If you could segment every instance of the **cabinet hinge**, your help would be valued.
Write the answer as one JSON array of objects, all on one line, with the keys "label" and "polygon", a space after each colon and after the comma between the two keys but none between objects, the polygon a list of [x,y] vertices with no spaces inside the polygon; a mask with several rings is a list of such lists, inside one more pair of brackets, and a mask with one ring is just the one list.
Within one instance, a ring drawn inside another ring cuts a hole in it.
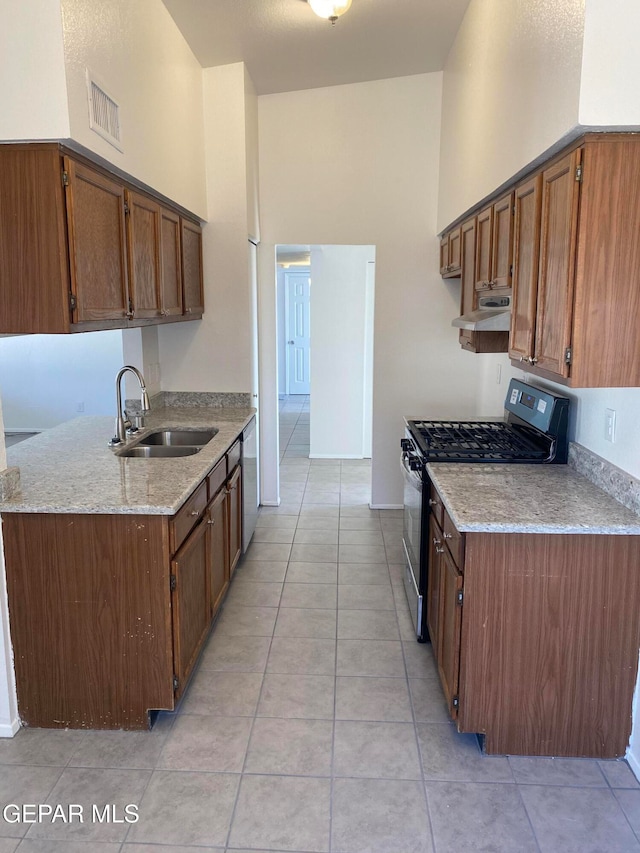
[{"label": "cabinet hinge", "polygon": [[76,310],[77,306],[77,300],[76,295],[70,292],[69,295],[69,304],[70,312],[72,313]]},{"label": "cabinet hinge", "polygon": [[582,182],[583,176],[583,168],[582,164],[580,164],[576,167],[575,180],[578,182]]},{"label": "cabinet hinge", "polygon": [[570,365],[572,361],[572,348],[568,346],[565,350],[565,364]]},{"label": "cabinet hinge", "polygon": [[178,690],[179,686],[179,679],[176,674],[173,677],[173,686],[174,692]]},{"label": "cabinet hinge", "polygon": [[62,173],[62,179],[63,187],[69,187],[69,184],[70,185],[68,172],[65,169]]},{"label": "cabinet hinge", "polygon": [[452,698],[452,707],[456,709],[459,708],[459,696],[455,694]]},{"label": "cabinet hinge", "polygon": [[170,591],[174,591],[176,589],[177,583],[177,579],[175,575],[171,573],[170,578]]},{"label": "cabinet hinge", "polygon": [[130,209],[128,204],[126,201],[124,204],[124,211],[125,215],[128,215],[130,213]]},{"label": "cabinet hinge", "polygon": [[456,603],[458,606],[462,606],[464,597],[463,589],[457,591],[456,598]]}]

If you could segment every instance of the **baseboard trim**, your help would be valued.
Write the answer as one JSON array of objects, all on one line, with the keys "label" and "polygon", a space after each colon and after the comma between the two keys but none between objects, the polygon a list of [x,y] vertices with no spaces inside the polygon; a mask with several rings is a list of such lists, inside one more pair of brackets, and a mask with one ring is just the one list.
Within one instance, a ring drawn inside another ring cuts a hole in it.
[{"label": "baseboard trim", "polygon": [[312,459],[316,459],[359,460],[364,460],[369,458],[361,455],[349,454],[309,454],[308,458]]},{"label": "baseboard trim", "polygon": [[20,719],[16,718],[7,723],[0,723],[0,738],[10,738],[14,737],[21,727]]},{"label": "baseboard trim", "polygon": [[635,754],[628,747],[625,757],[630,768],[637,779],[640,780],[640,762]]},{"label": "baseboard trim", "polygon": [[281,502],[279,498],[277,501],[272,501],[262,500],[260,503],[261,506],[265,506],[274,507],[280,506]]},{"label": "baseboard trim", "polygon": [[401,504],[376,504],[370,503],[369,505],[372,510],[403,510],[404,506]]}]

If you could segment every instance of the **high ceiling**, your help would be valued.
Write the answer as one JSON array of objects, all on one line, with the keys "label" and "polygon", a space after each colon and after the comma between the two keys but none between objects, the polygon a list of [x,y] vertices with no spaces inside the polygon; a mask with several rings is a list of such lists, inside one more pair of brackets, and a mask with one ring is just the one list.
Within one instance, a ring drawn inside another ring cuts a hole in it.
[{"label": "high ceiling", "polygon": [[314,14],[305,0],[162,0],[203,67],[209,67],[244,61],[259,95],[388,78],[441,70],[456,33],[470,0],[353,0],[352,7],[334,26]]}]

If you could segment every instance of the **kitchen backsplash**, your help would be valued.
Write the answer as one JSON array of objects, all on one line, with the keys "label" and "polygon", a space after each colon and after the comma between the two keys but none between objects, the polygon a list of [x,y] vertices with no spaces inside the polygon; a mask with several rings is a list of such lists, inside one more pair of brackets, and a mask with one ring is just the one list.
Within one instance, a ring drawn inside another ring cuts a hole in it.
[{"label": "kitchen backsplash", "polygon": [[631,475],[581,445],[570,441],[568,464],[572,466],[575,470],[628,508],[640,515],[640,481]]},{"label": "kitchen backsplash", "polygon": [[[195,407],[232,408],[246,408],[252,405],[252,398],[250,393],[234,392],[181,392],[163,391],[150,398],[151,409],[163,407]],[[125,408],[130,413],[140,413],[140,399],[126,399]]]}]

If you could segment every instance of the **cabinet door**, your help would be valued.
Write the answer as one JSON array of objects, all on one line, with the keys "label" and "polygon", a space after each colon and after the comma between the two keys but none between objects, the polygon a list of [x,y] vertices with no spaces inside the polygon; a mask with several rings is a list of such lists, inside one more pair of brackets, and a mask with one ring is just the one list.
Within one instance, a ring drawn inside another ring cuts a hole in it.
[{"label": "cabinet door", "polygon": [[461,598],[463,578],[447,550],[441,555],[440,574],[440,609],[438,617],[439,625],[439,641],[438,670],[451,717],[456,719],[458,711],[458,693],[461,635],[461,617],[462,613]]},{"label": "cabinet door", "polygon": [[211,614],[209,586],[209,570],[207,548],[207,533],[209,526],[205,523],[200,523],[194,530],[171,562],[172,586],[172,612],[174,668],[178,681],[176,701],[182,693],[209,629]]},{"label": "cabinet door", "polygon": [[476,227],[477,231],[476,242],[475,285],[476,290],[487,290],[491,287],[492,273],[492,250],[493,228],[493,206],[489,206],[479,213],[476,220]]},{"label": "cabinet door", "polygon": [[448,273],[449,257],[449,243],[448,234],[444,234],[440,240],[439,256],[440,258],[440,273],[443,277]]},{"label": "cabinet door", "polygon": [[241,481],[241,466],[237,465],[229,479],[227,487],[228,501],[229,523],[228,527],[229,535],[228,543],[229,545],[229,568],[231,576],[241,555],[242,547],[242,504]]},{"label": "cabinet door", "polygon": [[570,346],[579,195],[580,184],[576,179],[577,168],[580,162],[581,152],[580,148],[566,156],[542,173],[542,199],[541,232],[534,362],[540,368],[564,377],[568,377],[567,350]]},{"label": "cabinet door", "polygon": [[187,220],[181,219],[181,241],[184,314],[189,315],[200,316],[204,310],[202,251],[202,234],[200,226]]},{"label": "cabinet door", "polygon": [[512,193],[493,204],[493,236],[492,241],[491,284],[492,288],[510,288],[512,280],[511,268],[512,262],[512,245],[514,198]]},{"label": "cabinet door", "polygon": [[533,357],[534,351],[539,255],[542,174],[538,175],[518,187],[515,192],[514,248],[513,265],[513,290],[509,354],[512,359],[527,362]]},{"label": "cabinet door", "polygon": [[180,234],[180,217],[175,213],[165,208],[160,209],[160,241],[161,247],[160,258],[161,280],[161,314],[164,316],[183,315]]},{"label": "cabinet door", "polygon": [[442,534],[433,516],[430,516],[429,525],[429,544],[427,595],[427,625],[432,645],[433,653],[437,664],[440,656],[439,619],[442,557],[444,549]]},{"label": "cabinet door", "polygon": [[132,305],[132,313],[135,318],[154,318],[160,316],[160,207],[158,203],[141,194],[126,190],[129,262],[129,288]]},{"label": "cabinet door", "polygon": [[[475,217],[465,223],[461,227],[461,316],[475,310],[475,267],[476,245],[476,222]],[[459,341],[463,348],[473,351],[474,331],[461,329],[459,333]]]},{"label": "cabinet door", "polygon": [[67,216],[70,250],[70,266],[72,290],[77,302],[72,319],[77,323],[110,320],[121,320],[124,326],[128,310],[127,266],[125,212],[125,191],[123,186],[82,164],[65,157],[64,161],[69,183],[67,197]]},{"label": "cabinet door", "polygon": [[225,488],[222,488],[210,504],[207,521],[210,530],[209,537],[209,562],[211,597],[211,615],[216,613],[222,601],[229,583],[229,570],[227,540],[227,525],[228,496]]},{"label": "cabinet door", "polygon": [[452,277],[460,275],[461,267],[461,228],[459,227],[449,233],[449,273]]}]

